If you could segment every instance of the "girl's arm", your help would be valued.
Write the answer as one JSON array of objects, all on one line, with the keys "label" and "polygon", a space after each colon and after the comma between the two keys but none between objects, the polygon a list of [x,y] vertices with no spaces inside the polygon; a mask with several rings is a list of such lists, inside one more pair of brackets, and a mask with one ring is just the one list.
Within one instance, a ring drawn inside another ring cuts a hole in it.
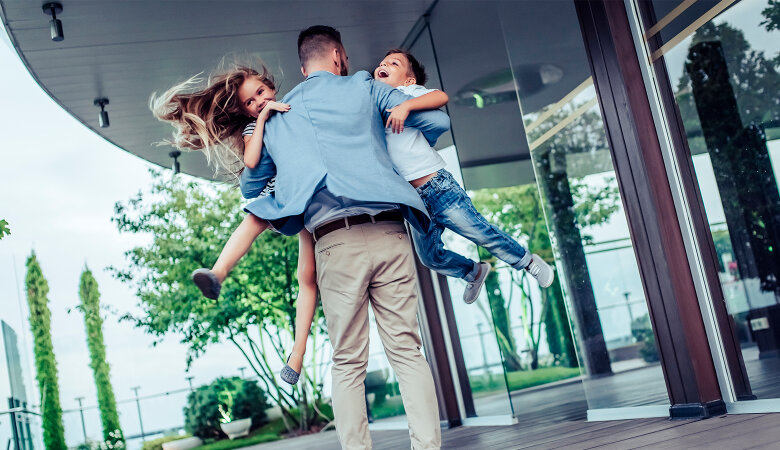
[{"label": "girl's arm", "polygon": [[303,229],[299,235],[298,281],[299,285],[299,292],[296,307],[296,326],[295,339],[290,360],[290,366],[300,373],[300,367],[295,367],[298,357],[302,361],[311,327],[315,310],[317,305],[317,289],[313,239],[310,233]]},{"label": "girl's arm", "polygon": [[273,101],[269,101],[258,116],[255,128],[251,136],[244,136],[244,163],[247,168],[254,169],[259,163],[263,145],[263,135],[265,123],[273,111],[285,112],[290,110],[290,105]]},{"label": "girl's arm", "polygon": [[442,107],[448,103],[448,98],[447,94],[439,90],[435,90],[421,96],[407,100],[395,107],[386,110],[391,113],[387,120],[386,127],[392,129],[394,133],[399,133],[403,131],[404,123],[410,112],[420,110],[424,110],[437,109]]}]

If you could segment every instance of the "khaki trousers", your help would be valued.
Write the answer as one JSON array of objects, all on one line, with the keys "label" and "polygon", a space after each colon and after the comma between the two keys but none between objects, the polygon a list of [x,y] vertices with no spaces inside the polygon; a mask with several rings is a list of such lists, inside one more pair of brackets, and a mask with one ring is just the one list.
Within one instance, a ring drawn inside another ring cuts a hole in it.
[{"label": "khaki trousers", "polygon": [[438,449],[441,445],[440,423],[436,394],[430,368],[420,351],[421,340],[418,334],[417,310],[418,302],[415,268],[408,235],[402,222],[378,222],[352,226],[331,232],[317,241],[315,247],[317,278],[330,339],[333,348],[332,387],[333,406],[337,433],[343,449],[370,449],[372,445],[368,427],[364,384],[369,352],[369,333],[368,304],[373,308],[379,334],[389,361],[399,381],[399,386],[408,421],[413,449]]}]

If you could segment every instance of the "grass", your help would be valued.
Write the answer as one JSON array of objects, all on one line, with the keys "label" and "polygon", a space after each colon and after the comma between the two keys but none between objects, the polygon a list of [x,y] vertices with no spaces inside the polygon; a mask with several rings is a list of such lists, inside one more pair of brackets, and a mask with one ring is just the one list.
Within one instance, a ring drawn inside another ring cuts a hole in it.
[{"label": "grass", "polygon": [[567,367],[556,366],[552,367],[546,367],[537,369],[533,371],[521,371],[509,372],[507,376],[509,384],[509,390],[513,391],[541,385],[557,381],[574,377],[579,376],[580,372],[579,368],[573,368]]},{"label": "grass", "polygon": [[[531,371],[522,371],[508,372],[507,377],[510,391],[515,391],[574,377],[580,376],[580,370],[576,368],[554,366],[541,368]],[[482,374],[469,377],[473,393],[489,394],[497,391],[506,389],[504,378],[502,374],[495,374],[491,376]],[[371,413],[375,420],[404,414],[404,409],[400,395],[388,396],[382,405],[371,405]]]},{"label": "grass", "polygon": [[[510,392],[528,388],[578,376],[580,372],[578,368],[574,368],[557,366],[551,367],[544,367],[531,371],[516,371],[507,373],[507,378]],[[470,376],[470,380],[472,391],[476,394],[488,394],[495,391],[506,389],[504,378],[502,374],[482,374]]]}]

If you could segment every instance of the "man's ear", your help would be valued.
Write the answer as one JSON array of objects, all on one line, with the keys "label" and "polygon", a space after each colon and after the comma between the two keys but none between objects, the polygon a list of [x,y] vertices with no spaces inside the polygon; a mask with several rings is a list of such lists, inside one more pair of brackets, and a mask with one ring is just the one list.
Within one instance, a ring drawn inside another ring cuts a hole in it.
[{"label": "man's ear", "polygon": [[333,47],[331,54],[333,60],[337,67],[341,67],[341,62],[342,60],[341,55],[341,51],[337,48]]},{"label": "man's ear", "polygon": [[307,77],[308,75],[306,70],[304,66],[302,65],[300,68],[301,72],[304,77]]}]

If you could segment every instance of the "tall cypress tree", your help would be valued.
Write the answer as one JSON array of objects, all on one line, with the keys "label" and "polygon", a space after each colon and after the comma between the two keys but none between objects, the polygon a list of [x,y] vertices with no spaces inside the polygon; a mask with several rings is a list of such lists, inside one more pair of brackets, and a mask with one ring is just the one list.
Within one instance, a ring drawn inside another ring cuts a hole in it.
[{"label": "tall cypress tree", "polygon": [[103,337],[102,326],[103,322],[100,313],[100,296],[97,283],[90,270],[85,267],[80,279],[80,286],[79,291],[81,302],[81,310],[84,314],[88,347],[91,359],[90,366],[93,371],[98,397],[98,401],[101,417],[104,441],[108,442],[113,446],[121,442],[124,446],[124,440],[118,416],[115,398],[110,379],[109,366],[106,360],[106,352]]},{"label": "tall cypress tree", "polygon": [[30,313],[30,321],[34,342],[34,348],[36,368],[36,377],[41,395],[41,411],[43,426],[44,443],[47,450],[63,450],[67,449],[65,441],[61,407],[59,397],[58,376],[51,335],[50,331],[51,319],[47,296],[49,288],[33,251],[26,261],[27,270],[25,282]]}]

